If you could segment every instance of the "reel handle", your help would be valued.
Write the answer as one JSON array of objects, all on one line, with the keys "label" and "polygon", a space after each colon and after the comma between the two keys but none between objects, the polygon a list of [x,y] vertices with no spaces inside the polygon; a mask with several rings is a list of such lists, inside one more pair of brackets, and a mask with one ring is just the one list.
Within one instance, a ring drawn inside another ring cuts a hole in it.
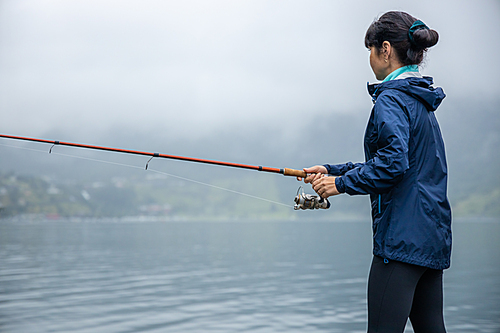
[{"label": "reel handle", "polygon": [[[295,201],[294,210],[321,209],[326,209],[330,208],[330,202],[326,199],[321,198],[317,195],[305,194],[301,185],[297,190],[297,194],[294,200]],[[302,193],[300,193],[301,191],[302,189]]]},{"label": "reel handle", "polygon": [[292,176],[306,178],[307,176],[306,172],[305,172],[302,170],[298,170],[294,169],[284,168],[283,174],[286,176]]}]

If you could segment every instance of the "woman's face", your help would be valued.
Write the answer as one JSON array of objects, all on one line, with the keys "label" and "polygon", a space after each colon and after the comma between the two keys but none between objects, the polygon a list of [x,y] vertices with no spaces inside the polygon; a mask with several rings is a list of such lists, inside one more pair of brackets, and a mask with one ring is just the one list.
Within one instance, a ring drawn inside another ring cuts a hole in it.
[{"label": "woman's face", "polygon": [[370,65],[375,75],[377,80],[382,80],[390,73],[387,73],[388,63],[383,52],[379,52],[379,51],[376,47],[372,46],[368,49],[370,50],[370,55],[369,59],[370,61]]},{"label": "woman's face", "polygon": [[386,78],[390,73],[404,65],[400,62],[395,50],[388,41],[384,41],[380,50],[375,47],[370,47],[370,65],[378,81]]}]

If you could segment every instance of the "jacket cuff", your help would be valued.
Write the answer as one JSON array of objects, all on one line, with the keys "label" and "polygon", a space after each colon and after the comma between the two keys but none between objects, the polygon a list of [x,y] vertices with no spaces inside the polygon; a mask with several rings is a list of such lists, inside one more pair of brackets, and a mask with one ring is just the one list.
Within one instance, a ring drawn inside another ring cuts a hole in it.
[{"label": "jacket cuff", "polygon": [[331,169],[329,164],[324,164],[323,166],[326,168],[327,172],[327,174],[330,174],[330,171]]},{"label": "jacket cuff", "polygon": [[336,188],[339,193],[345,193],[345,183],[343,177],[340,176],[335,178],[335,184]]},{"label": "jacket cuff", "polygon": [[350,163],[342,164],[326,164],[322,165],[327,169],[328,174],[336,176],[342,175],[347,171],[351,169],[352,169],[352,163],[348,162]]}]

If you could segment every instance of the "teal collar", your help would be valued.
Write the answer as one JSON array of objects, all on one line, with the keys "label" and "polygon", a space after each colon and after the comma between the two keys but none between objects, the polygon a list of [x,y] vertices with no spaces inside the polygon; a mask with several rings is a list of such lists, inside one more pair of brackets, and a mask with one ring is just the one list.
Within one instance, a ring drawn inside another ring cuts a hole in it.
[{"label": "teal collar", "polygon": [[419,72],[418,67],[418,65],[407,65],[409,66],[404,66],[397,69],[390,73],[382,82],[384,82],[396,79],[398,76],[404,73],[409,72]]}]

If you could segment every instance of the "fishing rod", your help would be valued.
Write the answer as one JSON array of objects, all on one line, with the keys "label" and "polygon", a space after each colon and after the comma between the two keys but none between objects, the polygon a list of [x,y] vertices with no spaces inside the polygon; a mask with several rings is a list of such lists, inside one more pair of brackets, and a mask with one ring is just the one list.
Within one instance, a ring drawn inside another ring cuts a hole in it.
[{"label": "fishing rod", "polygon": [[[150,161],[154,158],[161,158],[177,160],[215,165],[260,171],[264,172],[281,174],[285,176],[291,176],[304,178],[308,175],[304,172],[306,171],[287,168],[277,168],[236,163],[181,156],[171,155],[160,153],[156,153],[116,148],[93,145],[52,140],[10,135],[0,134],[0,138],[43,143],[53,144],[48,153],[51,153],[53,148],[58,145],[88,149],[114,152],[137,155],[150,156],[145,168],[147,170]],[[330,205],[328,201],[317,196],[297,192],[294,209],[300,209],[329,208]]]}]

